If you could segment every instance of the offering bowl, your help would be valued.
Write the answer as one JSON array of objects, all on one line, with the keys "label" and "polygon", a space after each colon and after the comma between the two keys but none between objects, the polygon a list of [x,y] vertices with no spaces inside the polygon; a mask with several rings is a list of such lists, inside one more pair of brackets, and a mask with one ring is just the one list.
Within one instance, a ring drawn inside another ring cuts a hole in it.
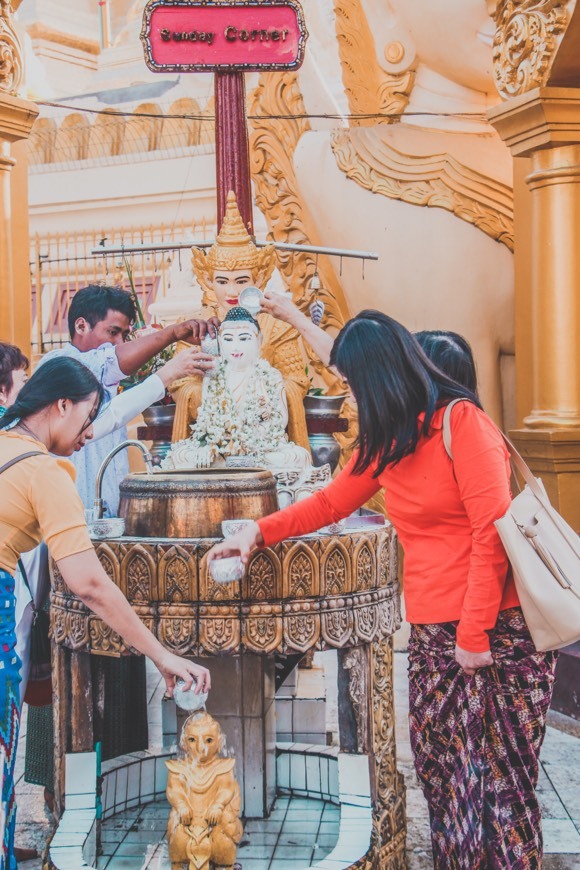
[{"label": "offering bowl", "polygon": [[184,690],[185,682],[181,679],[177,679],[175,684],[174,693],[174,699],[177,706],[182,709],[191,713],[205,708],[208,696],[208,693],[203,692],[195,694],[195,681],[189,690]]},{"label": "offering bowl", "polygon": [[230,538],[236,534],[248,525],[253,522],[253,520],[247,519],[235,519],[233,520],[224,520],[221,524],[221,528],[224,538]]},{"label": "offering bowl", "polygon": [[238,301],[239,306],[244,307],[254,318],[260,311],[263,297],[263,293],[256,287],[248,286],[242,290],[239,296]]},{"label": "offering bowl", "polygon": [[217,583],[225,584],[241,580],[244,574],[244,566],[240,556],[234,556],[220,559],[216,559],[209,564],[209,572],[212,579]]},{"label": "offering bowl", "polygon": [[233,456],[227,456],[225,460],[226,468],[256,468],[258,464],[255,456],[251,455],[237,455]]},{"label": "offering bowl", "polygon": [[89,537],[97,540],[122,537],[125,531],[125,519],[121,517],[112,517],[108,518],[95,519],[87,525]]}]

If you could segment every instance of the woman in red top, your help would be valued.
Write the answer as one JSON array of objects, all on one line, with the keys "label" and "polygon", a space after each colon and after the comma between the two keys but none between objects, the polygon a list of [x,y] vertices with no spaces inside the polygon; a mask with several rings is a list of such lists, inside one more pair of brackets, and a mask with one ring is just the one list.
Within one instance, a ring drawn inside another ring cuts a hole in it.
[{"label": "woman in red top", "polygon": [[[416,769],[429,805],[435,866],[442,869],[539,868],[542,854],[541,817],[535,793],[539,752],[552,691],[555,654],[536,652],[525,624],[506,556],[494,526],[510,504],[508,455],[499,431],[481,409],[476,394],[445,375],[429,361],[410,332],[381,312],[365,311],[346,324],[334,343],[330,360],[348,384],[359,411],[359,450],[327,489],[251,525],[210,551],[209,560],[239,553],[245,561],[257,546],[270,546],[287,537],[304,534],[347,516],[384,487],[387,510],[405,552],[405,596],[407,620],[412,624],[409,657],[411,739]],[[453,463],[446,452],[441,434],[445,406],[455,398],[468,399],[453,408],[451,416]]]}]

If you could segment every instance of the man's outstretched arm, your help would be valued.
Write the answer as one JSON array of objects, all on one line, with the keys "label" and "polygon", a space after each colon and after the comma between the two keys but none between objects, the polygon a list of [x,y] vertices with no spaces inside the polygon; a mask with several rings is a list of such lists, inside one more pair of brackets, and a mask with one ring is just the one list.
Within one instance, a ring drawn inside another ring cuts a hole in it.
[{"label": "man's outstretched arm", "polygon": [[124,375],[132,375],[151,358],[175,342],[183,341],[193,345],[199,345],[207,333],[214,338],[220,325],[218,318],[212,318],[208,321],[193,319],[181,322],[139,337],[135,340],[125,342],[115,347],[119,366]]}]

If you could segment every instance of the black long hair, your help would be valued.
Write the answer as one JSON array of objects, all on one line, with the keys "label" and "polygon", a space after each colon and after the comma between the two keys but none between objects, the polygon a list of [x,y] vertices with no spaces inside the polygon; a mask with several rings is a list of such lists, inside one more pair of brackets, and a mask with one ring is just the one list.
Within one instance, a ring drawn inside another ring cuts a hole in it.
[{"label": "black long hair", "polygon": [[[365,310],[349,321],[338,334],[331,351],[330,362],[347,381],[357,402],[359,419],[358,456],[353,469],[355,474],[363,473],[373,463],[377,463],[375,478],[390,464],[394,464],[415,451],[420,436],[428,434],[431,421],[436,409],[456,398],[467,398],[481,408],[477,395],[443,373],[429,360],[412,334],[397,321],[378,311]],[[422,423],[418,425],[418,417],[421,412],[425,415]]]},{"label": "black long hair", "polygon": [[461,335],[453,331],[431,330],[414,333],[415,337],[430,360],[442,371],[458,383],[464,385],[474,394],[478,393],[476,365],[471,347],[468,341]]},{"label": "black long hair", "polygon": [[29,417],[44,410],[60,399],[68,399],[75,404],[87,399],[93,394],[97,393],[97,403],[93,417],[96,417],[104,396],[104,389],[92,372],[79,361],[69,357],[57,357],[38,367],[34,374],[22,388],[14,404],[9,407],[0,419],[0,429],[5,429],[18,420],[25,420]]}]

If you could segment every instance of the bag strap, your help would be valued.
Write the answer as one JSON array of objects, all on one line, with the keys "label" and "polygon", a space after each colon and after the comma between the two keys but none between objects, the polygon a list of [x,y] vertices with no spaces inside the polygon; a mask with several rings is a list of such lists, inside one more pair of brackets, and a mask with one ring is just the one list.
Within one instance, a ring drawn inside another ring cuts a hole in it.
[{"label": "bag strap", "polygon": [[20,557],[17,562],[18,567],[20,571],[23,581],[30,595],[31,599],[31,604],[34,618],[34,622],[38,614],[38,610],[33,595],[25,568]]},{"label": "bag strap", "polygon": [[[562,520],[558,512],[554,509],[535,476],[513,444],[501,430],[497,427],[500,434],[504,441],[508,451],[512,468],[519,473],[539,503],[549,515],[574,552],[578,552],[578,538],[572,540],[568,527]],[[453,456],[451,448],[451,413],[453,408],[457,403],[470,400],[466,398],[459,398],[452,401],[446,406],[443,418],[443,439],[445,450],[453,462]]]},{"label": "bag strap", "polygon": [[0,469],[0,474],[7,470],[14,465],[27,458],[38,455],[45,455],[43,451],[31,451],[20,455],[14,458],[3,465]]}]

